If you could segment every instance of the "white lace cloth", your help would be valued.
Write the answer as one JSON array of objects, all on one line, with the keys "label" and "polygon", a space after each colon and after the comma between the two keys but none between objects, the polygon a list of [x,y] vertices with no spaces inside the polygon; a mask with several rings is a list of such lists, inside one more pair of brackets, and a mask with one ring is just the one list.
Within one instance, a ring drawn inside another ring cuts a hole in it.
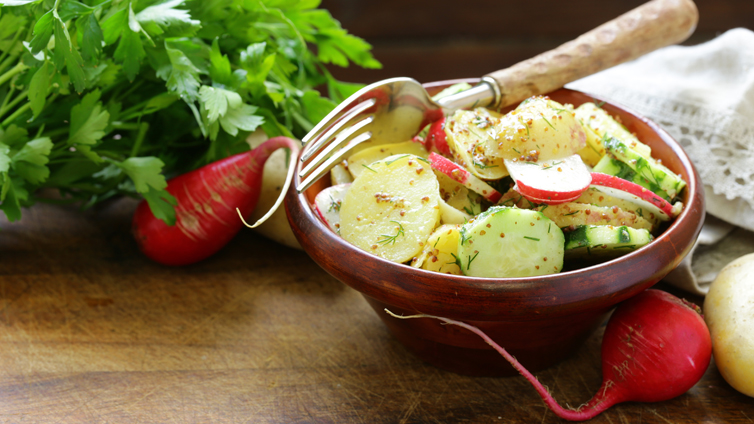
[{"label": "white lace cloth", "polygon": [[724,265],[743,254],[754,252],[754,185],[754,33],[746,29],[738,28],[729,31],[706,43],[690,47],[674,46],[661,49],[629,63],[623,64],[567,85],[567,87],[594,94],[630,108],[662,125],[684,148],[694,163],[705,186],[707,213],[720,219],[707,219],[703,233],[691,254],[666,280],[695,294],[706,295],[710,283]]}]

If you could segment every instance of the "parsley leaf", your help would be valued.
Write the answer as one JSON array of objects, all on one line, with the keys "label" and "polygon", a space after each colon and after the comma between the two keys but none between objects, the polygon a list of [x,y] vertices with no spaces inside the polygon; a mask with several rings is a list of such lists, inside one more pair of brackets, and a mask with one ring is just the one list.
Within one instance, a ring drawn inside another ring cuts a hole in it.
[{"label": "parsley leaf", "polygon": [[70,128],[68,143],[70,145],[84,144],[85,145],[94,145],[105,135],[104,131],[108,124],[110,115],[107,110],[103,110],[102,104],[99,100],[100,95],[100,91],[93,91],[84,96],[80,103],[71,109]]}]

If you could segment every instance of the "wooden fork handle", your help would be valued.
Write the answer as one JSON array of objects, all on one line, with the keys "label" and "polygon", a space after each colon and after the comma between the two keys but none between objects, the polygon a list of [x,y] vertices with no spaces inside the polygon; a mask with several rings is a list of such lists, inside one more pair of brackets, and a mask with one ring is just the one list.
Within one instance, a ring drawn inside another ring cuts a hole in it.
[{"label": "wooden fork handle", "polygon": [[512,66],[486,75],[496,81],[500,91],[500,102],[495,106],[502,107],[519,102],[531,96],[546,93],[559,88],[570,82],[633,59],[662,47],[681,42],[688,38],[695,29],[698,19],[698,11],[692,0],[652,0],[554,49]]}]

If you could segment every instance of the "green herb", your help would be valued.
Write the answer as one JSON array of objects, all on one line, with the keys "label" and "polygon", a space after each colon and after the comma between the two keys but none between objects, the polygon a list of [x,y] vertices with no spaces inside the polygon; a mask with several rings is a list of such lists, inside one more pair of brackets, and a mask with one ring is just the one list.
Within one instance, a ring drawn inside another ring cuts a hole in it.
[{"label": "green herb", "polygon": [[331,196],[329,196],[331,202],[328,209],[328,212],[330,212],[334,210],[336,211],[340,211],[341,203],[337,201]]},{"label": "green herb", "polygon": [[455,264],[460,268],[462,269],[463,267],[461,260],[453,253],[451,252],[450,254],[452,255],[455,260],[456,261],[448,262],[446,263],[448,264]]},{"label": "green herb", "polygon": [[636,245],[626,245],[622,246],[614,246],[613,249],[635,249],[636,247]]},{"label": "green herb", "polygon": [[563,216],[570,216],[576,214],[580,212],[579,210],[566,214],[561,215]]},{"label": "green herb", "polygon": [[468,256],[467,269],[468,271],[470,268],[471,264],[476,257],[478,256],[479,252],[477,251],[472,258],[470,255]]},{"label": "green herb", "polygon": [[375,173],[379,173],[378,172],[367,165],[366,164],[362,164],[363,167]]},{"label": "green herb", "polygon": [[532,237],[526,236],[524,236],[523,238],[535,241],[541,241],[539,240],[541,239]]},{"label": "green herb", "polygon": [[377,240],[377,243],[384,245],[390,244],[394,244],[396,240],[399,236],[404,235],[404,230],[402,226],[399,222],[395,221],[389,221],[398,225],[397,231],[395,235],[380,235],[381,238]]},{"label": "green herb", "polygon": [[403,158],[410,156],[409,154],[403,154],[405,155],[398,156],[393,159],[389,161],[387,161],[384,163],[388,166],[397,161]]},{"label": "green herb", "polygon": [[462,227],[461,227],[459,231],[461,238],[461,245],[465,244],[471,237],[469,235],[467,238],[467,232],[466,228]]},{"label": "green herb", "polygon": [[551,124],[547,118],[545,118],[544,114],[541,114],[542,119],[554,130],[557,131],[557,129]]},{"label": "green herb", "polygon": [[[165,189],[168,178],[249,149],[248,134],[262,129],[268,137],[283,135],[301,138],[339,102],[362,86],[336,81],[325,65],[379,67],[366,42],[349,34],[326,10],[316,9],[319,1],[235,0],[0,0],[0,64],[0,208],[12,222],[21,218],[21,209],[40,201],[80,204],[83,209],[118,195],[145,197],[154,213],[169,224],[175,222],[174,199]],[[41,189],[53,189],[61,194],[54,199],[41,194]]]},{"label": "green herb", "polygon": [[500,166],[498,165],[486,165],[482,163],[475,160],[474,159],[473,163],[475,167],[482,169],[494,168]]}]

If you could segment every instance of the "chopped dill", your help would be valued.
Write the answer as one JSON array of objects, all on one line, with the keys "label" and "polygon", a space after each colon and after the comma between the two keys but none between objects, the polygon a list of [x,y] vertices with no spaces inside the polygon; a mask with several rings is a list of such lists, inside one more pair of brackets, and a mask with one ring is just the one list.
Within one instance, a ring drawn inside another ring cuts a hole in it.
[{"label": "chopped dill", "polygon": [[478,256],[479,252],[477,251],[472,258],[469,254],[467,266],[467,270],[471,269],[470,268],[470,266],[474,259]]},{"label": "chopped dill", "polygon": [[396,235],[379,235],[383,238],[377,240],[377,243],[384,245],[390,244],[394,244],[397,238],[402,235],[405,235],[404,229],[400,223],[396,221],[389,221],[398,225],[398,229]]},{"label": "chopped dill", "polygon": [[395,162],[403,158],[410,156],[409,154],[405,154],[397,157],[388,162],[387,160],[385,163],[386,165],[390,165]]}]

